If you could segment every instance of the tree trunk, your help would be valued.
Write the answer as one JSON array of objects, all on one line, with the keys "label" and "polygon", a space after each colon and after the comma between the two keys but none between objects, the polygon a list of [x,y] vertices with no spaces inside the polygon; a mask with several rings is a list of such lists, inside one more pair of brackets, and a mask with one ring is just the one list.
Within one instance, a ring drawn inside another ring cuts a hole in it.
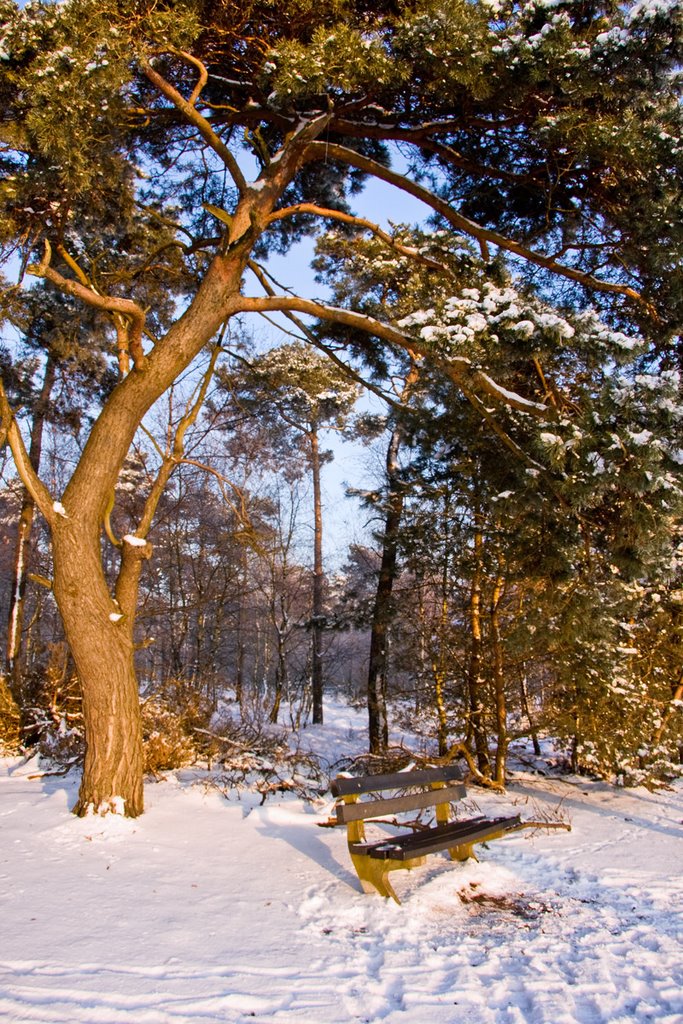
[{"label": "tree trunk", "polygon": [[[282,194],[298,170],[311,132],[291,141],[281,159],[273,161],[259,189],[243,189],[219,253],[211,260],[199,288],[181,316],[112,391],[95,421],[61,501],[56,501],[31,467],[4,391],[0,386],[1,419],[19,472],[52,530],[54,562],[54,593],[82,688],[86,746],[84,771],[76,813],[116,811],[135,817],[143,808],[142,778],[143,764],[139,701],[134,661],[133,628],[134,608],[122,614],[107,588],[100,547],[100,532],[122,465],[144,416],[233,314],[254,308],[254,302],[241,296],[242,278],[256,240]],[[49,249],[45,261],[35,271],[63,290],[81,293],[88,304],[97,306],[99,301],[92,289],[65,279],[49,266]],[[150,67],[148,77],[156,75]]]},{"label": "tree trunk", "polygon": [[[6,661],[7,674],[15,698],[21,703],[22,673],[22,642],[26,586],[30,565],[31,541],[35,512],[35,503],[28,490],[24,490],[18,527],[13,570],[13,575],[8,622]],[[43,431],[56,372],[54,360],[48,355],[40,394],[34,411],[30,442],[29,458],[34,471],[38,472],[41,458]]]},{"label": "tree trunk", "polygon": [[445,698],[445,689],[448,676],[448,670],[449,660],[446,648],[448,639],[449,615],[449,606],[447,589],[448,573],[448,559],[446,558],[444,565],[442,583],[441,606],[439,620],[439,644],[438,651],[432,659],[432,669],[434,684],[434,703],[437,719],[437,736],[439,757],[447,754],[449,746],[448,741],[448,722]]},{"label": "tree trunk", "polygon": [[285,637],[286,623],[281,626],[276,626],[277,646],[277,654],[275,672],[275,684],[273,702],[269,716],[269,721],[273,724],[277,723],[283,697],[286,687],[288,674],[287,670]]},{"label": "tree trunk", "polygon": [[[398,541],[404,505],[404,492],[399,476],[399,453],[402,436],[401,424],[397,423],[392,431],[386,455],[386,476],[388,488],[387,510],[382,541],[382,556],[372,620],[368,675],[368,688],[369,745],[371,753],[379,753],[388,746],[387,685],[389,627],[392,611],[392,594],[397,571]],[[413,363],[407,376],[400,397],[401,403],[406,405],[419,375],[417,365]]]},{"label": "tree trunk", "polygon": [[324,615],[324,575],[322,550],[323,530],[321,488],[321,468],[317,426],[312,426],[310,434],[312,479],[314,502],[314,557],[312,607],[312,687],[313,709],[312,720],[314,724],[323,724],[323,690],[324,686],[323,675],[322,642]]},{"label": "tree trunk", "polygon": [[534,753],[537,756],[541,756],[541,748],[536,727],[532,717],[529,702],[526,675],[523,669],[520,669],[520,674],[519,678],[520,686],[520,701],[522,710],[529,723]]},{"label": "tree trunk", "polygon": [[482,675],[483,663],[483,644],[481,620],[481,598],[483,539],[481,532],[477,530],[474,540],[474,550],[475,562],[470,597],[470,614],[471,646],[468,677],[469,719],[469,735],[473,739],[479,771],[486,777],[490,776],[491,769],[488,752],[488,746],[484,722],[483,683]]},{"label": "tree trunk", "polygon": [[82,690],[86,746],[83,775],[75,814],[118,812],[134,818],[143,811],[143,755],[138,688],[134,662],[132,616],[123,614],[110,594],[101,566],[98,535],[88,535],[81,525],[64,520],[53,529],[54,590]]},{"label": "tree trunk", "polygon": [[494,771],[495,782],[501,786],[504,785],[509,740],[507,726],[507,709],[505,685],[504,659],[500,623],[500,605],[503,595],[504,583],[502,575],[498,575],[494,587],[491,601],[490,616],[491,639],[493,652],[493,670],[496,712],[496,726],[497,738]]},{"label": "tree trunk", "polygon": [[111,596],[103,570],[100,546],[101,524],[121,467],[143,415],[230,315],[230,295],[238,296],[242,266],[237,262],[230,266],[216,258],[191,306],[151,353],[145,371],[132,371],[114,390],[92,430],[78,466],[63,495],[61,512],[54,505],[51,512],[54,565],[54,593],[82,689],[86,750],[82,781],[74,812],[80,815],[112,811],[134,817],[143,812],[143,756],[138,687],[134,661],[133,629],[140,564],[150,549],[123,544],[122,567],[117,588],[117,602]]},{"label": "tree trunk", "polygon": [[370,645],[367,692],[369,728],[369,747],[371,752],[377,754],[388,746],[388,723],[386,702],[388,651],[388,630],[391,618],[393,587],[396,575],[398,539],[403,509],[403,493],[398,474],[398,457],[401,434],[396,426],[391,435],[386,458],[386,470],[388,485],[387,509],[382,540],[382,555],[379,575],[373,610]]}]

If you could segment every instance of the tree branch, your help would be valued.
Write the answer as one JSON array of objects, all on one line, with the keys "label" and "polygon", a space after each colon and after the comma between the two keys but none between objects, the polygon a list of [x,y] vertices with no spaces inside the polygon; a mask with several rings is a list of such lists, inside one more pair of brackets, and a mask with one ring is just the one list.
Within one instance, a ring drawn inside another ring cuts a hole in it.
[{"label": "tree branch", "polygon": [[502,387],[486,374],[474,368],[470,360],[459,356],[445,357],[441,356],[419,339],[408,336],[394,327],[368,316],[338,307],[330,307],[314,301],[293,296],[269,296],[260,298],[243,297],[240,301],[240,312],[289,311],[299,312],[321,319],[343,324],[376,336],[406,351],[415,360],[426,358],[443,370],[456,385],[461,386],[463,381],[470,386],[483,391],[507,406],[539,418],[552,419],[556,412],[543,404],[531,401]]},{"label": "tree branch", "polygon": [[[335,119],[334,128],[340,135],[355,138],[373,138],[391,142],[403,142],[434,153],[448,163],[480,177],[489,177],[517,185],[532,182],[538,185],[538,178],[531,174],[519,174],[476,162],[434,138],[437,134],[452,132],[463,127],[461,119],[439,122],[426,123],[415,128],[400,128],[347,120],[342,117]],[[491,123],[489,130],[497,126]]]},{"label": "tree branch", "polygon": [[208,366],[197,389],[189,401],[186,410],[175,431],[171,450],[166,452],[161,466],[145,503],[143,514],[136,531],[136,537],[145,538],[149,532],[160,499],[174,469],[183,459],[185,437],[188,430],[196,421],[206,396],[222,346],[219,341],[213,348]]},{"label": "tree branch", "polygon": [[371,159],[343,146],[331,143],[311,142],[307,148],[308,160],[338,160],[383,180],[422,201],[442,216],[457,230],[477,239],[482,246],[490,243],[527,261],[558,275],[576,281],[591,290],[623,295],[643,305],[651,316],[657,317],[656,311],[644,297],[630,286],[608,282],[576,269],[560,263],[552,257],[537,252],[514,240],[482,226],[457,212],[444,200],[423,186]]},{"label": "tree branch", "polygon": [[[81,282],[65,278],[50,265],[51,255],[51,246],[46,238],[44,256],[40,263],[27,267],[27,274],[48,280],[62,291],[75,297],[95,308],[112,314],[116,325],[120,367],[122,363],[121,351],[130,352],[136,370],[143,370],[147,364],[142,346],[142,336],[145,324],[145,315],[141,307],[129,299],[101,295],[91,287]],[[121,322],[121,317],[125,317],[131,324],[127,329]]]},{"label": "tree branch", "polygon": [[208,72],[203,62],[186,51],[180,50],[173,50],[172,52],[194,66],[199,71],[199,78],[188,101],[189,104],[194,107],[200,95],[208,80]]},{"label": "tree branch", "polygon": [[[224,502],[233,513],[244,529],[246,534],[251,538],[254,548],[258,548],[253,539],[257,534],[247,511],[244,490],[222,474],[216,469],[195,459],[183,458],[182,463],[199,469],[213,476],[218,482]],[[229,498],[225,488],[226,483],[239,500],[239,507]]]},{"label": "tree branch", "polygon": [[[231,151],[213,130],[208,120],[195,108],[194,103],[187,100],[144,59],[140,66],[148,79],[185,117],[199,132],[203,139],[222,160],[231,175],[241,196],[247,191],[248,185],[237,162]],[[191,96],[195,96],[196,89]]]},{"label": "tree branch", "polygon": [[57,513],[54,507],[54,501],[47,488],[39,478],[32,464],[13,412],[10,405],[1,378],[0,381],[0,444],[8,443],[11,451],[17,472],[24,486],[50,526],[54,524]]},{"label": "tree branch", "polygon": [[128,626],[132,629],[137,603],[139,581],[143,561],[151,556],[153,546],[146,541],[159,502],[174,469],[182,461],[185,436],[188,430],[196,421],[204,401],[222,346],[220,342],[214,346],[207,369],[199,385],[187,405],[186,410],[175,431],[172,449],[167,451],[145,502],[142,517],[134,535],[125,536],[121,545],[121,564],[115,588],[115,595],[121,611],[128,619]]},{"label": "tree branch", "polygon": [[309,203],[301,203],[294,206],[276,211],[268,219],[268,224],[280,219],[301,214],[307,214],[339,221],[346,224],[350,224],[371,232],[393,250],[402,255],[417,261],[431,269],[453,276],[451,270],[443,263],[430,257],[426,256],[413,247],[403,245],[386,232],[378,225],[364,218],[325,208]]}]

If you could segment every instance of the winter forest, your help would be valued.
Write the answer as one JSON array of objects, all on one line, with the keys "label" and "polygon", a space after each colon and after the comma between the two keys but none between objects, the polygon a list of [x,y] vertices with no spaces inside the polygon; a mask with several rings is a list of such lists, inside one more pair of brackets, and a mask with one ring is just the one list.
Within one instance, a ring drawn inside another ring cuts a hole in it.
[{"label": "winter forest", "polygon": [[[409,726],[430,758],[460,761],[473,780],[496,790],[505,786],[509,743],[553,738],[565,769],[625,785],[659,786],[679,776],[683,759],[683,492],[681,128],[683,17],[677,0],[374,0],[148,0],[0,1],[0,414],[0,624],[3,640],[0,721],[5,752],[37,749],[59,767],[83,766],[76,812],[142,814],[144,775],[198,763],[217,763],[324,720],[328,700],[343,701],[366,716],[365,760],[371,771],[400,758],[390,732]],[[376,215],[364,196],[372,185],[385,197]],[[341,445],[347,453],[341,479],[334,466]],[[339,546],[339,521],[354,521]]]}]

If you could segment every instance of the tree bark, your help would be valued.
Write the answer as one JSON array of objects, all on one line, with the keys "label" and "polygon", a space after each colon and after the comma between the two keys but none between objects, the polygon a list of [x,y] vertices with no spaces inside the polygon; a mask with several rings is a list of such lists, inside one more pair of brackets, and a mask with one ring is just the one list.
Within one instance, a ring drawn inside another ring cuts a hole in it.
[{"label": "tree bark", "polygon": [[313,709],[312,718],[313,724],[323,724],[323,692],[324,688],[322,646],[324,614],[324,574],[322,549],[323,531],[321,488],[321,467],[317,427],[312,425],[310,433],[311,465],[314,501],[314,557],[312,603],[312,687]]},{"label": "tree bark", "polygon": [[481,601],[483,538],[481,531],[477,528],[474,539],[474,557],[475,561],[471,588],[469,613],[470,617],[471,644],[468,674],[469,733],[474,742],[478,766],[481,774],[488,777],[491,771],[484,720],[483,683],[482,675],[483,663],[483,643],[481,619]]},{"label": "tree bark", "polygon": [[143,811],[142,773],[143,757],[137,679],[135,669],[131,616],[122,615],[118,605],[110,594],[101,564],[98,533],[91,531],[89,537],[79,524],[66,520],[55,525],[53,532],[54,590],[82,690],[86,748],[83,775],[75,814],[116,812],[135,817]]},{"label": "tree bark", "polygon": [[403,492],[398,473],[398,458],[401,436],[400,428],[396,425],[391,435],[386,458],[386,472],[388,484],[387,508],[382,541],[382,555],[372,617],[367,691],[370,751],[376,754],[387,748],[388,742],[388,723],[386,699],[389,631],[392,609],[392,594],[396,574],[399,533],[403,510]]}]

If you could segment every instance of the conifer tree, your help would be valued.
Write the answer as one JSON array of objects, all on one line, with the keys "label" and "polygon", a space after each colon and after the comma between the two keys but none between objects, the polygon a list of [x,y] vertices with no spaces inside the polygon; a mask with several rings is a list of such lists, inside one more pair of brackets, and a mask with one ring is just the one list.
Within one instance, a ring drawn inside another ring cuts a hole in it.
[{"label": "conifer tree", "polygon": [[[681,315],[680,124],[681,9],[676,2],[559,4],[434,0],[368,6],[363,0],[252,0],[188,0],[132,5],[124,0],[38,2],[21,9],[11,0],[0,0],[0,243],[31,274],[97,313],[120,378],[95,420],[64,493],[53,494],[32,467],[6,389],[0,391],[2,428],[23,481],[52,532],[54,591],[83,690],[87,753],[77,811],[123,810],[133,816],[142,810],[142,759],[133,636],[134,600],[151,520],[124,541],[115,603],[101,563],[101,532],[119,472],[145,414],[231,318],[241,313],[287,311],[357,327],[392,347],[428,361],[459,389],[466,388],[485,402],[552,420],[550,399],[512,392],[442,337],[413,320],[394,324],[276,290],[257,264],[271,248],[283,249],[320,223],[341,222],[396,246],[392,236],[351,215],[352,195],[368,175],[424,201],[446,225],[476,241],[486,266],[497,256],[527,269],[540,288],[558,280],[579,306],[590,292],[610,319],[634,326],[667,354]],[[390,168],[391,149],[407,153],[405,174]],[[404,254],[423,263],[421,252]]]}]

